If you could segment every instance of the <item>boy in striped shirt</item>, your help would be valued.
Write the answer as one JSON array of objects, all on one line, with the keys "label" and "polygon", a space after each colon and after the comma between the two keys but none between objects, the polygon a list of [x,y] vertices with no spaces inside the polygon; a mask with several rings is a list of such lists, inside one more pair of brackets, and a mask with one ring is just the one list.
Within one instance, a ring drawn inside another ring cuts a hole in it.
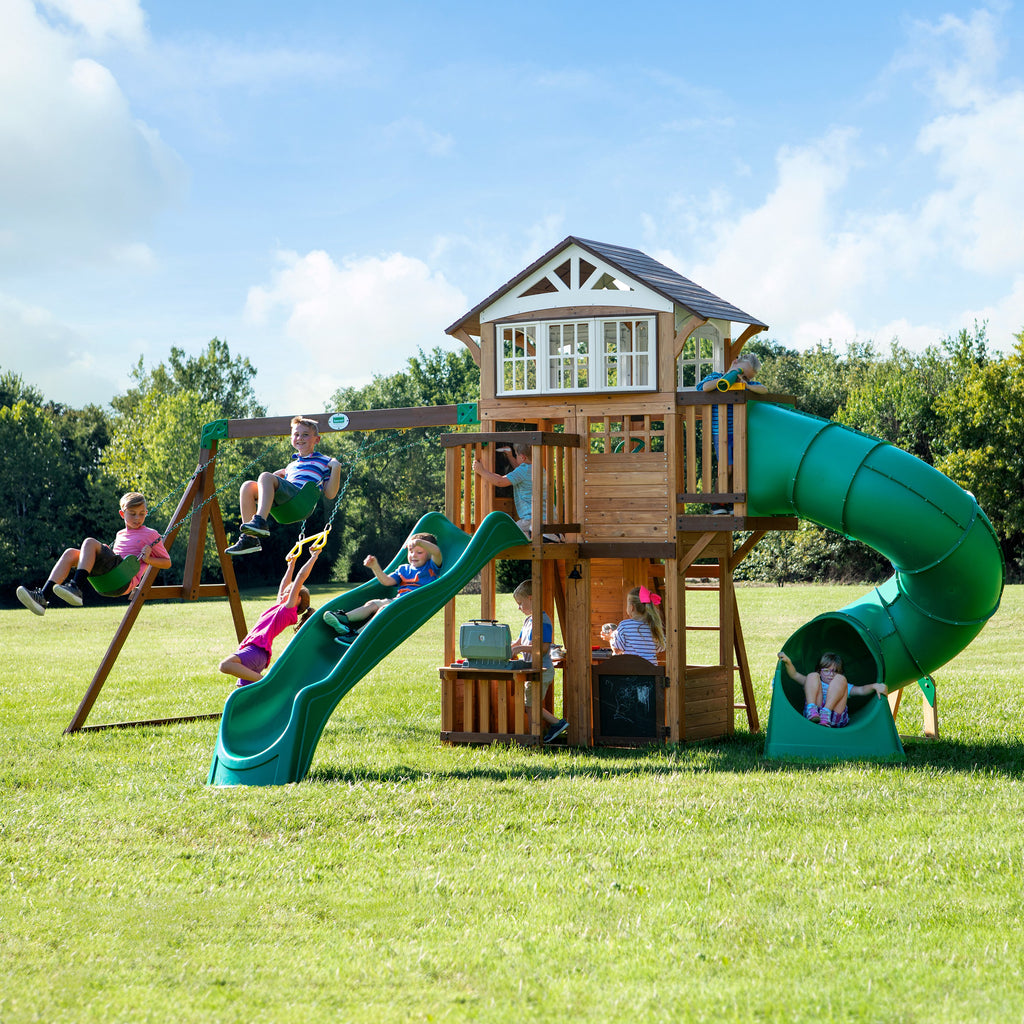
[{"label": "boy in striped shirt", "polygon": [[341,463],[315,450],[320,440],[318,424],[313,419],[296,416],[291,420],[291,443],[296,452],[287,466],[274,472],[263,472],[256,481],[248,480],[240,486],[239,499],[243,520],[238,541],[226,549],[229,555],[236,556],[259,552],[261,548],[260,537],[269,537],[270,531],[267,519],[272,506],[284,503],[297,494],[307,482],[314,482],[329,500],[336,496],[340,487]]}]

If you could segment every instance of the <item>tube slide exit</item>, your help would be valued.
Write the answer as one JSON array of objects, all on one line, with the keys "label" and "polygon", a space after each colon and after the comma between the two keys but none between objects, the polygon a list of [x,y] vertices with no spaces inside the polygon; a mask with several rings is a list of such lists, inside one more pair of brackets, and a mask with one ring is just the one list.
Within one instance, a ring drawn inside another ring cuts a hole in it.
[{"label": "tube slide exit", "polygon": [[[923,680],[969,645],[1000,606],[1005,565],[995,532],[973,496],[938,471],[899,448],[843,425],[771,403],[748,402],[748,514],[752,516],[795,515],[866,544],[890,560],[895,572],[887,581],[838,611],[824,613],[802,627],[783,646],[803,672],[812,670],[822,650],[835,650],[843,655],[848,678],[855,682],[883,681],[890,692],[915,681]],[[802,696],[788,691],[789,704],[802,706]],[[772,711],[781,692],[777,674]],[[808,723],[822,741],[826,730]]]}]

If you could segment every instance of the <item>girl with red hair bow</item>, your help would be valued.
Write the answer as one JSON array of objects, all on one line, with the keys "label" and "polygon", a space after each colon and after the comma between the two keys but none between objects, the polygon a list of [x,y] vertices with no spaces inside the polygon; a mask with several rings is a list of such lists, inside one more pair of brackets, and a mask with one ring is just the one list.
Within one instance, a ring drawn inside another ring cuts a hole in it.
[{"label": "girl with red hair bow", "polygon": [[634,654],[657,665],[657,652],[665,650],[665,635],[658,606],[661,602],[661,597],[643,585],[631,590],[627,596],[626,605],[626,618],[609,631],[607,625],[601,633],[609,642],[615,654]]}]

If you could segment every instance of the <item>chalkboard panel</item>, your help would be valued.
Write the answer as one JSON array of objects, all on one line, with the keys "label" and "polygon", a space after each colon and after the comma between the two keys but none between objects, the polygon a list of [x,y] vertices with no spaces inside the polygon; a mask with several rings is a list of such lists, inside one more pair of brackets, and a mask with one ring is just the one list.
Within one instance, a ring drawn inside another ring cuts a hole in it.
[{"label": "chalkboard panel", "polygon": [[611,658],[592,669],[594,732],[594,743],[610,745],[638,745],[660,741],[665,737],[664,686],[665,678],[663,670],[640,658],[625,655]]}]

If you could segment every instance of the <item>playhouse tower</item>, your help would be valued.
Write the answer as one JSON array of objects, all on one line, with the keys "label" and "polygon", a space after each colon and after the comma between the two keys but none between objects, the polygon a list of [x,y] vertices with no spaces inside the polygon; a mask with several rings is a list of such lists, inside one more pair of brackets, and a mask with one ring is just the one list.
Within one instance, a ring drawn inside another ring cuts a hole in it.
[{"label": "playhouse tower", "polygon": [[[755,399],[748,391],[698,393],[693,387],[709,370],[722,370],[765,324],[637,250],[569,236],[451,325],[446,332],[466,344],[481,369],[480,433],[448,436],[447,513],[470,532],[489,510],[511,507],[472,473],[474,457],[501,471],[495,441],[516,441],[533,446],[534,524],[533,543],[503,555],[532,560],[535,593],[542,590],[544,607],[559,618],[566,654],[562,681],[570,744],[590,745],[601,730],[594,712],[598,667],[591,664],[591,648],[600,645],[600,624],[621,619],[627,590],[642,583],[661,593],[667,640],[664,670],[664,721],[658,720],[659,735],[676,742],[731,734],[737,710],[745,711],[751,730],[759,727],[733,587],[733,571],[768,529],[795,529],[795,519],[753,519],[746,515],[746,401]],[[734,414],[734,475],[729,490],[724,430],[713,454],[710,415],[714,405],[731,406]],[[696,589],[713,591],[713,622],[688,623],[688,597]],[[494,565],[483,575],[483,616],[494,616]],[[454,611],[450,609],[445,656],[448,665],[454,654]],[[731,505],[732,514],[710,515],[710,503]],[[717,634],[717,653],[707,654],[707,631]],[[700,664],[687,655],[695,645],[703,648]],[[557,542],[541,541],[541,532],[562,538]],[[687,642],[699,630],[703,644]]]}]

